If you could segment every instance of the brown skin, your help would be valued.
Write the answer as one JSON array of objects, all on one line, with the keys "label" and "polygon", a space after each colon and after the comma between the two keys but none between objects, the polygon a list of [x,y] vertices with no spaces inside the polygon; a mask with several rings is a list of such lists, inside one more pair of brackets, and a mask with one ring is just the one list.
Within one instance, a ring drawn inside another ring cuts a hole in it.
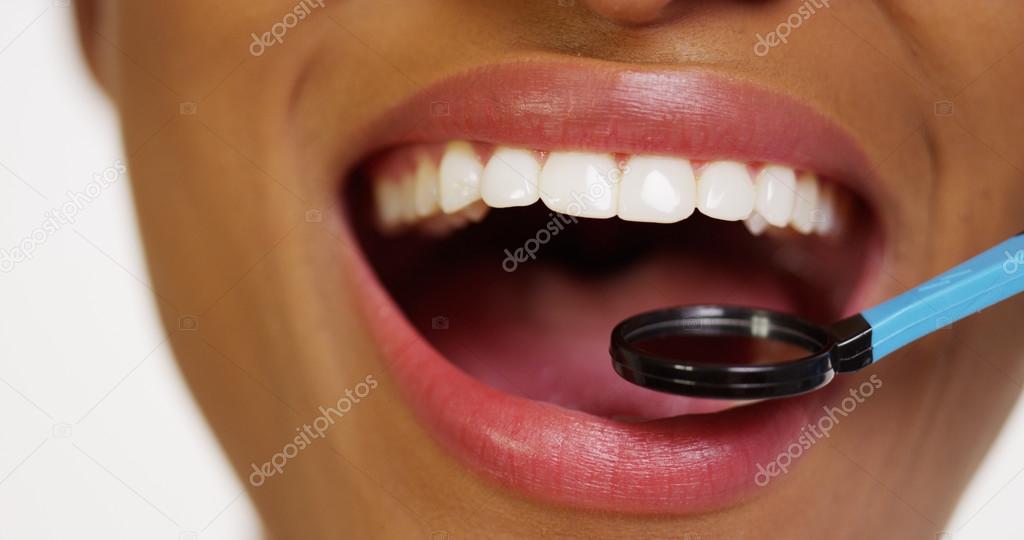
[{"label": "brown skin", "polygon": [[[181,368],[241,478],[276,452],[325,405],[371,373],[382,383],[377,391],[318,442],[289,463],[285,474],[249,491],[273,538],[423,538],[447,530],[453,538],[557,536],[575,538],[680,537],[691,531],[703,538],[935,538],[1017,397],[1024,379],[1024,335],[1019,330],[1024,301],[1007,302],[907,349],[874,369],[885,385],[808,454],[793,471],[741,505],[707,515],[657,518],[595,514],[547,507],[496,487],[465,470],[435,446],[402,402],[354,308],[336,232],[338,175],[362,126],[429,83],[468,67],[544,53],[673,66],[701,65],[779,88],[808,102],[849,129],[877,165],[887,194],[883,210],[890,239],[883,276],[872,300],[886,298],[1024,228],[1024,159],[1018,147],[1024,139],[1024,48],[1017,47],[1024,24],[1024,7],[1014,0],[980,3],[903,0],[836,3],[794,32],[789,43],[761,59],[751,54],[755,34],[769,32],[798,7],[798,2],[631,2],[595,0],[561,8],[555,1],[406,0],[333,2],[289,32],[285,42],[257,58],[248,55],[249,33],[265,31],[295,5],[294,0],[148,2],[108,0],[78,2],[84,47],[93,70],[119,109],[155,294]],[[936,101],[954,101],[953,116],[934,115]],[[196,115],[179,115],[181,102],[198,102]],[[196,331],[180,329],[182,316],[199,322]],[[321,223],[303,219],[309,209],[323,211]]]}]

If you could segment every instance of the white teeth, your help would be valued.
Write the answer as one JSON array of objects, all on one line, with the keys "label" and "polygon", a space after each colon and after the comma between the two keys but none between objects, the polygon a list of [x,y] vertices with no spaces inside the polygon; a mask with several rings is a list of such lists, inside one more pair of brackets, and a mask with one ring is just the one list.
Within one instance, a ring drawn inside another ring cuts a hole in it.
[{"label": "white teeth", "polygon": [[796,175],[792,168],[780,166],[765,166],[755,179],[756,195],[755,208],[767,223],[777,227],[783,227],[787,226],[792,215],[796,197]]},{"label": "white teeth", "polygon": [[477,201],[459,211],[457,215],[463,215],[469,222],[478,223],[482,221],[490,211],[490,207],[489,207],[481,201]]},{"label": "white teeth", "polygon": [[481,187],[481,194],[484,201],[489,207],[498,208],[528,206],[539,200],[538,183],[540,171],[540,164],[533,152],[529,150],[498,147],[482,172]]},{"label": "white teeth", "polygon": [[540,184],[541,198],[547,207],[557,212],[578,217],[601,218],[609,218],[615,216],[618,209],[618,193],[619,169],[612,154],[602,154],[575,152],[551,152],[540,176]]},{"label": "white teeth", "polygon": [[622,220],[661,223],[674,223],[685,219],[694,213],[696,201],[696,183],[693,170],[689,161],[685,159],[647,156],[635,156],[629,160],[622,178],[619,192],[618,215]]},{"label": "white teeth", "polygon": [[794,229],[803,234],[810,234],[814,229],[819,197],[819,190],[817,178],[813,175],[808,173],[803,173],[797,181],[796,192],[796,199],[790,224]]},{"label": "white teeth", "polygon": [[428,236],[437,237],[443,237],[457,230],[465,228],[471,223],[480,223],[491,209],[480,200],[452,214],[438,214],[419,221],[416,225],[419,231]]},{"label": "white teeth", "polygon": [[402,188],[401,183],[386,179],[377,179],[374,183],[374,198],[377,211],[376,215],[381,228],[386,231],[396,230],[404,221],[404,201],[402,195]]},{"label": "white teeth", "polygon": [[755,236],[761,236],[769,226],[768,222],[762,215],[755,211],[755,212],[748,217],[744,222],[749,232]]},{"label": "white teeth", "polygon": [[414,202],[416,214],[420,217],[426,217],[434,214],[439,210],[438,201],[438,193],[439,185],[438,168],[428,156],[422,155],[417,161],[415,177]]},{"label": "white teeth", "polygon": [[466,226],[465,219],[459,217],[455,214],[439,214],[425,219],[416,224],[418,231],[427,236],[437,238],[446,236],[455,230]]},{"label": "white teeth", "polygon": [[387,233],[415,224],[423,233],[446,234],[482,220],[490,208],[529,206],[539,200],[556,212],[577,217],[608,218],[616,216],[629,222],[672,223],[687,219],[697,210],[709,217],[726,221],[742,221],[752,234],[776,237],[788,228],[803,234],[833,235],[843,226],[845,198],[829,184],[822,184],[813,173],[796,173],[792,167],[768,164],[752,170],[747,163],[725,160],[708,162],[697,170],[688,159],[653,155],[635,155],[622,162],[611,153],[557,151],[546,154],[523,148],[495,147],[486,164],[480,159],[475,143],[455,140],[446,145],[437,162],[433,147],[415,147],[404,156],[412,156],[412,170],[406,157],[399,156],[396,161],[383,163],[373,184],[373,200],[380,230]]},{"label": "white teeth", "polygon": [[819,186],[819,194],[818,209],[814,217],[814,232],[820,235],[824,236],[833,232],[836,219],[836,208],[835,193],[831,187],[823,184]]},{"label": "white teeth", "polygon": [[402,222],[406,224],[414,222],[418,219],[418,215],[416,203],[417,181],[415,175],[409,174],[401,178],[399,185],[399,193],[402,201],[401,208]]},{"label": "white teeth", "polygon": [[445,213],[450,214],[467,207],[481,198],[481,177],[483,173],[483,166],[472,146],[466,142],[453,142],[447,146],[440,164],[440,207]]},{"label": "white teeth", "polygon": [[702,172],[698,184],[697,207],[703,214],[713,218],[729,221],[745,220],[753,212],[755,200],[754,187],[745,163],[726,161],[710,162]]}]

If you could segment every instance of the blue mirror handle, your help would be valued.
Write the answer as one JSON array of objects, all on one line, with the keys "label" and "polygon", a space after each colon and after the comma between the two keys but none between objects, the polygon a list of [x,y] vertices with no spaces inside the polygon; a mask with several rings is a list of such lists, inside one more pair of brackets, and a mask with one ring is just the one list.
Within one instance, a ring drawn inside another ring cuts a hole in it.
[{"label": "blue mirror handle", "polygon": [[871,353],[873,363],[920,338],[1024,291],[1024,232],[923,284],[862,313],[861,317],[870,325]]}]

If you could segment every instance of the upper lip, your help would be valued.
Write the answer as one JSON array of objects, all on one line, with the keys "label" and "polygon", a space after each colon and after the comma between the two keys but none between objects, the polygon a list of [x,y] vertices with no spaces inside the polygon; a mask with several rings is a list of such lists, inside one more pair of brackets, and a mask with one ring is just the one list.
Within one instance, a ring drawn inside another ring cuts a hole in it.
[{"label": "upper lip", "polygon": [[845,187],[873,203],[881,202],[880,187],[872,164],[854,138],[834,121],[814,108],[787,95],[731,75],[695,69],[674,71],[629,68],[601,63],[583,64],[548,61],[540,62],[514,62],[481,67],[441,80],[390,110],[360,134],[364,143],[350,155],[365,155],[401,144],[439,142],[460,139],[545,150],[582,150],[628,154],[656,154],[680,156],[696,160],[732,159],[749,162],[777,163],[813,172]]},{"label": "upper lip", "polygon": [[[612,511],[675,513],[699,512],[735,503],[756,488],[753,480],[759,464],[766,464],[797,437],[815,410],[843,384],[837,380],[824,392],[703,416],[687,416],[631,426],[502,393],[474,380],[443,359],[403,317],[351,240],[354,289],[361,295],[363,311],[388,366],[411,408],[441,443],[473,469],[532,496],[562,504]],[[871,201],[879,191],[870,162],[850,135],[812,107],[764,87],[726,75],[700,70],[668,71],[556,62],[516,62],[481,68],[443,80],[389,111],[364,132],[363,154],[400,144],[464,139],[537,148],[679,155],[695,159],[729,159],[784,164],[813,171]]]}]

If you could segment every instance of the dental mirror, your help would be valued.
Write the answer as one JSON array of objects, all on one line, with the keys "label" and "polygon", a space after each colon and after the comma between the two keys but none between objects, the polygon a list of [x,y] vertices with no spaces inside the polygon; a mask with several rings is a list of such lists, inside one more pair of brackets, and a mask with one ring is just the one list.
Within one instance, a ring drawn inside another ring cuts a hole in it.
[{"label": "dental mirror", "polygon": [[640,313],[621,322],[612,330],[610,350],[615,371],[627,381],[653,390],[695,397],[727,399],[766,399],[792,396],[816,390],[829,383],[839,373],[856,371],[870,365],[910,343],[1024,291],[1024,232],[917,287],[863,312],[825,327],[785,313],[756,308],[710,305],[676,307]]}]

